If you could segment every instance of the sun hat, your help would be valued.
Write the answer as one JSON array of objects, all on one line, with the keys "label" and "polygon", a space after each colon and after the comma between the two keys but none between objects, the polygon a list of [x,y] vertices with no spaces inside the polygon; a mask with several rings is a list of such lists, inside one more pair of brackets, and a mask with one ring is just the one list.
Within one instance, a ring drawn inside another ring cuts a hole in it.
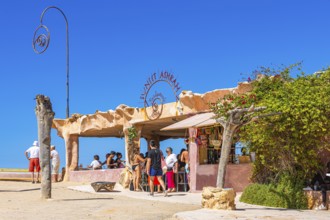
[{"label": "sun hat", "polygon": [[38,141],[34,141],[33,144],[33,146],[39,146],[39,142]]}]

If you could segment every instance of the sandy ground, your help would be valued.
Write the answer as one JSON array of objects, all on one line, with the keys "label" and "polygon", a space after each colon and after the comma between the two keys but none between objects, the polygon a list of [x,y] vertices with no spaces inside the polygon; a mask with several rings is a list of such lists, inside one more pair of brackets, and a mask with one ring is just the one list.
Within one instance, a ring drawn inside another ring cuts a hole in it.
[{"label": "sandy ground", "polygon": [[[40,199],[40,185],[34,184],[27,182],[0,181],[0,219],[31,219],[35,220],[39,219],[60,220],[85,219],[141,219],[145,220],[152,219],[170,219],[177,212],[187,211],[199,209],[199,205],[169,203],[155,200],[142,200],[119,195],[119,192],[97,194],[77,191],[68,189],[68,186],[77,186],[82,184],[66,183],[58,183],[53,185],[52,195],[53,199],[45,201]],[[143,197],[147,197],[147,193],[136,193]]]},{"label": "sandy ground", "polygon": [[[212,220],[216,219],[233,220],[330,220],[330,211],[301,210],[294,210],[279,208],[275,208],[253,205],[240,202],[239,199],[242,193],[237,193],[235,201],[237,209],[233,211],[227,210],[216,210],[200,209],[180,212],[175,214],[173,219],[180,220]],[[175,205],[187,204],[200,206],[202,196],[201,193],[175,193],[166,198],[160,195],[153,197],[141,196],[141,194],[123,190],[121,188],[119,184],[117,190],[121,191],[120,195],[132,198],[139,199],[143,198],[145,200],[173,203]],[[78,186],[71,186],[70,189],[96,194],[90,185],[80,185]]]},{"label": "sandy ground", "polygon": [[118,192],[105,193],[107,192],[95,193],[90,184],[72,183],[61,183],[53,184],[53,199],[45,201],[40,199],[40,185],[24,182],[0,181],[0,220],[5,219],[31,219],[35,220],[42,219],[59,220],[74,219],[120,219],[131,220],[140,219],[147,220],[151,219],[160,220],[164,219],[169,220],[210,220],[217,219],[240,220],[330,220],[330,211],[298,210],[293,210],[273,208],[251,205],[239,202],[239,193],[236,199],[236,204],[237,210],[233,211],[219,210],[218,211],[212,210],[201,209],[200,203],[201,199],[201,194],[181,193],[175,193],[166,198],[161,194],[157,194],[153,197],[149,197],[144,191],[140,193],[123,190],[118,183],[115,189]]}]

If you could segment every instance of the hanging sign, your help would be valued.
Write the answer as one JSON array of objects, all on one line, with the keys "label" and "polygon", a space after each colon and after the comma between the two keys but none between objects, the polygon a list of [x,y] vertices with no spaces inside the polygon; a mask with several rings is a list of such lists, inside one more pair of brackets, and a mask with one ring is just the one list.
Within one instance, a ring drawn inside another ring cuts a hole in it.
[{"label": "hanging sign", "polygon": [[163,71],[159,73],[153,73],[147,80],[144,86],[143,92],[140,97],[141,100],[143,100],[145,109],[146,109],[146,114],[149,119],[152,120],[158,119],[162,114],[163,110],[163,105],[165,101],[165,96],[160,92],[155,91],[154,94],[150,92],[152,88],[156,85],[161,82],[164,82],[168,84],[171,88],[173,92],[176,102],[180,101],[179,100],[179,92],[181,88],[179,83],[174,75],[166,71]]}]

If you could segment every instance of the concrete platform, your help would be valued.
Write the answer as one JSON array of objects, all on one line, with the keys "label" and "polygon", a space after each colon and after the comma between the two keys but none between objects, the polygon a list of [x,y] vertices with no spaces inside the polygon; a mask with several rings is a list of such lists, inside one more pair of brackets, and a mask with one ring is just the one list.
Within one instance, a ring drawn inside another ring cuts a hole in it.
[{"label": "concrete platform", "polygon": [[[182,212],[178,213],[173,216],[173,219],[186,220],[212,220],[216,219],[233,220],[299,220],[330,220],[330,211],[299,210],[293,210],[277,208],[273,208],[253,205],[246,204],[239,201],[241,193],[238,193],[236,199],[237,210],[233,211],[217,210],[199,209],[194,211]],[[135,192],[123,189],[120,184],[116,184],[115,191],[110,193],[104,192],[100,193],[96,193],[90,185],[74,186],[68,188],[70,189],[93,194],[103,194],[124,196],[136,199],[147,200],[180,204],[184,204],[199,205],[201,208],[201,193],[188,193],[182,192],[170,194],[168,198],[161,194],[157,194],[153,197],[148,196],[148,192]]]},{"label": "concrete platform", "polygon": [[291,210],[283,209],[261,208],[246,208],[244,209],[239,209],[235,211],[217,211],[204,209],[193,211],[179,213],[175,214],[173,218],[180,220],[213,220],[217,219],[226,220],[330,220],[330,211],[307,211]]},{"label": "concrete platform", "polygon": [[292,210],[288,209],[267,207],[247,204],[239,201],[241,194],[242,193],[238,193],[235,200],[237,210],[233,211],[219,210],[213,210],[203,209],[192,211],[178,213],[174,215],[174,219],[185,220],[212,220],[216,219],[231,220],[330,220],[330,211],[300,210]]},{"label": "concrete platform", "polygon": [[170,193],[169,192],[168,197],[164,197],[164,195],[162,192],[161,194],[155,193],[154,196],[149,196],[149,192],[136,192],[123,189],[121,185],[117,183],[114,189],[114,192],[95,192],[91,185],[86,185],[67,187],[70,189],[78,191],[90,193],[95,194],[114,194],[118,196],[125,196],[130,198],[147,200],[152,201],[166,202],[180,204],[188,204],[197,205],[201,206],[201,193],[194,193],[180,192]]}]

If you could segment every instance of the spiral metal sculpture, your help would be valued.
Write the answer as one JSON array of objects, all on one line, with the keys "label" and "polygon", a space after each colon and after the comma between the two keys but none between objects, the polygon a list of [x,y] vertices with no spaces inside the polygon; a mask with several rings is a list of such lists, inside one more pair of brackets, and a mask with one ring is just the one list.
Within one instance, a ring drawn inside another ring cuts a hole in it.
[{"label": "spiral metal sculpture", "polygon": [[66,54],[67,68],[66,75],[67,79],[66,86],[67,99],[66,114],[66,118],[69,118],[69,36],[68,25],[68,21],[63,11],[59,8],[55,6],[50,6],[45,9],[42,13],[40,19],[40,24],[35,30],[32,42],[32,46],[35,53],[40,54],[44,53],[47,49],[49,45],[50,41],[50,32],[47,26],[43,24],[43,18],[46,12],[50,9],[55,9],[60,12],[63,16],[65,20],[66,24]]},{"label": "spiral metal sculpture", "polygon": [[[40,24],[36,30],[35,30],[33,39],[33,43],[32,43],[35,53],[40,54],[41,54],[46,51],[49,45],[50,39],[50,34],[49,30],[46,25]],[[45,33],[41,32],[44,31],[45,31]]]},{"label": "spiral metal sculpture", "polygon": [[150,107],[151,106],[151,110],[153,111],[147,113],[147,115],[150,120],[154,120],[159,118],[162,114],[163,110],[163,105],[165,101],[165,98],[163,94],[161,93],[155,92],[155,93],[152,97],[151,96],[149,100],[151,104],[151,105],[148,102],[145,103],[146,107]]}]

